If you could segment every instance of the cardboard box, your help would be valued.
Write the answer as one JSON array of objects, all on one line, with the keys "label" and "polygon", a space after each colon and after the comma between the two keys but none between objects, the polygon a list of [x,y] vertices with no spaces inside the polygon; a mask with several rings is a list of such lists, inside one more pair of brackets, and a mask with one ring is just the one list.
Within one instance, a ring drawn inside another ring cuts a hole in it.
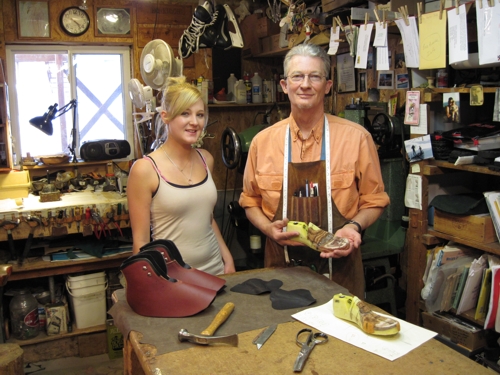
[{"label": "cardboard box", "polygon": [[275,23],[271,21],[268,17],[262,17],[258,19],[255,25],[255,32],[258,38],[262,38],[270,36],[274,34],[279,34],[280,30],[280,27],[278,23]]},{"label": "cardboard box", "polygon": [[275,34],[277,35],[273,35],[265,37],[260,39],[261,43],[262,53],[279,52],[277,51],[283,50],[283,49],[279,47],[279,42],[280,34]]},{"label": "cardboard box", "polygon": [[63,333],[67,333],[68,329],[68,308],[66,303],[58,302],[60,303],[49,304],[45,305],[46,317],[46,331],[47,335],[58,335]]},{"label": "cardboard box", "polygon": [[423,325],[424,327],[450,339],[453,342],[471,350],[479,349],[487,345],[487,331],[473,326],[464,322],[457,317],[449,314],[444,315],[438,314],[433,314],[426,312],[422,312]]},{"label": "cardboard box", "polygon": [[497,241],[497,238],[491,217],[489,214],[464,216],[451,214],[435,209],[434,216],[434,230],[457,237],[482,243],[491,243]]}]

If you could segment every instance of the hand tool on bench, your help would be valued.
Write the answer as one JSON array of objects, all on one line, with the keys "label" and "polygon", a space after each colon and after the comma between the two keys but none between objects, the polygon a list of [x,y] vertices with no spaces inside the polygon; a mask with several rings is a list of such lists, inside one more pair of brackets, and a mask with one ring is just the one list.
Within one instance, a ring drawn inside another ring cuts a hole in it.
[{"label": "hand tool on bench", "polygon": [[234,309],[234,303],[228,302],[217,314],[208,327],[199,335],[191,334],[185,329],[181,329],[177,336],[180,342],[187,341],[198,344],[207,345],[217,343],[226,344],[234,346],[238,346],[238,336],[237,334],[222,336],[213,336],[213,334],[227,319]]},{"label": "hand tool on bench", "polygon": [[41,225],[41,220],[37,216],[29,215],[28,214],[26,221],[30,227],[30,231],[27,239],[25,245],[24,249],[20,256],[18,260],[18,266],[22,266],[29,253],[31,246],[32,241],[34,234],[35,228],[40,225]]},{"label": "hand tool on bench", "polygon": [[260,349],[269,338],[275,331],[277,328],[277,324],[274,324],[270,326],[261,331],[260,334],[251,342],[257,346],[257,349]]},{"label": "hand tool on bench", "polygon": [[[319,332],[315,332],[311,329],[306,328],[298,331],[296,338],[296,342],[301,348],[301,349],[297,357],[293,368],[294,372],[301,372],[311,352],[316,345],[324,344],[328,341],[328,337],[325,333]],[[305,336],[305,340],[303,339]]]},{"label": "hand tool on bench", "polygon": [[9,249],[11,256],[12,260],[17,260],[17,256],[15,248],[14,241],[12,234],[12,229],[14,229],[19,225],[20,221],[21,220],[18,219],[14,220],[4,220],[0,225],[3,229],[7,231]]},{"label": "hand tool on bench", "polygon": [[65,221],[64,216],[64,210],[59,210],[59,211],[55,219],[56,226],[52,226],[52,236],[56,237],[63,236],[68,234],[68,229],[64,224]]}]

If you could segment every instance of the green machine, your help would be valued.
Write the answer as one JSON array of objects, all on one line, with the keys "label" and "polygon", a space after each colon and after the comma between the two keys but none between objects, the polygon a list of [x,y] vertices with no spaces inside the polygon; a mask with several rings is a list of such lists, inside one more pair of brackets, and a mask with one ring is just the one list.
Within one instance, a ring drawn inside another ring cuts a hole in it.
[{"label": "green machine", "polygon": [[239,172],[243,173],[245,166],[247,157],[251,142],[257,133],[269,125],[267,124],[262,124],[258,125],[255,125],[248,128],[238,134],[233,128],[229,127],[224,130],[221,137],[221,145],[222,159],[225,166],[229,169],[233,169],[237,167]]}]

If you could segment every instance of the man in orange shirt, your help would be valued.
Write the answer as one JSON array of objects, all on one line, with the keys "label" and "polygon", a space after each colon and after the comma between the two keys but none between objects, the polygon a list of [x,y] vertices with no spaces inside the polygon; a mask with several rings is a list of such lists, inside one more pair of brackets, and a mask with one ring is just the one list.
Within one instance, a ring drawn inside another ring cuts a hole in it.
[{"label": "man in orange shirt", "polygon": [[[290,49],[284,60],[285,79],[281,80],[283,91],[288,95],[291,105],[291,116],[256,134],[251,144],[244,174],[243,189],[239,202],[246,212],[247,217],[267,238],[265,250],[265,267],[286,266],[287,262],[309,266],[317,269],[319,273],[330,272],[333,280],[350,290],[355,295],[364,297],[364,276],[360,251],[361,233],[378,219],[389,202],[389,198],[384,189],[377,150],[369,132],[359,125],[341,118],[324,113],[324,99],[333,83],[328,77],[330,69],[330,58],[321,47],[311,44],[302,44]],[[299,233],[284,231],[289,220],[311,222],[324,230],[349,240],[349,249],[318,253],[291,239]]]}]

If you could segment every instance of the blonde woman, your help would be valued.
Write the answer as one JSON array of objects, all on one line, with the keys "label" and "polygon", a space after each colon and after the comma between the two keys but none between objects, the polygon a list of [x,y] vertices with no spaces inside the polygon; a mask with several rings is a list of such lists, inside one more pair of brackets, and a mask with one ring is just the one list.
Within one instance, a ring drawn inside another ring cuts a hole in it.
[{"label": "blonde woman", "polygon": [[161,119],[165,124],[167,135],[165,142],[158,148],[143,158],[135,162],[131,169],[127,189],[128,202],[133,238],[133,254],[139,252],[140,248],[152,240],[167,239],[173,241],[178,248],[185,262],[193,267],[214,275],[235,272],[234,262],[231,254],[223,239],[213,214],[217,198],[217,191],[211,175],[213,169],[214,159],[208,151],[191,147],[197,142],[207,123],[208,112],[198,89],[186,81],[184,77],[170,77],[164,89],[161,110]]}]

